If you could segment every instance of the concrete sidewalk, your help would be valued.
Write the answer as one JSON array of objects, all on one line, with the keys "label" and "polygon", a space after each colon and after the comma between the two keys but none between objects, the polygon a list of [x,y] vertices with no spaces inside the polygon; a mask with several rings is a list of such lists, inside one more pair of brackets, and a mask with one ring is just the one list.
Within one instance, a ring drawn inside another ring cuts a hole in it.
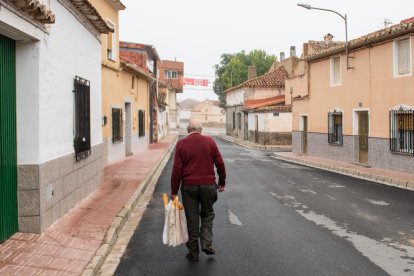
[{"label": "concrete sidewalk", "polygon": [[291,152],[291,148],[287,147],[273,146],[264,146],[252,142],[239,139],[225,135],[218,136],[227,141],[241,145],[250,148],[272,151],[275,158],[293,163],[300,164],[325,170],[354,177],[371,181],[414,191],[414,174],[410,174],[401,172],[372,167],[367,167],[355,164],[317,157]]},{"label": "concrete sidewalk", "polygon": [[141,197],[151,179],[155,174],[162,161],[170,156],[179,134],[170,134],[158,143],[151,145],[149,149],[131,156],[120,162],[106,167],[104,171],[104,183],[93,193],[84,199],[42,234],[17,233],[0,245],[0,275],[93,275],[110,250],[117,238],[125,222]]}]

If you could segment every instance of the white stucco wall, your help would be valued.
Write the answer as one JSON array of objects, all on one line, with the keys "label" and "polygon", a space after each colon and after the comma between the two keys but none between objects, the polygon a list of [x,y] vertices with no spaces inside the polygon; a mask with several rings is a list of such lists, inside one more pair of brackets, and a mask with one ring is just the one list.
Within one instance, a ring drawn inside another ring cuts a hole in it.
[{"label": "white stucco wall", "polygon": [[[101,46],[99,41],[67,10],[55,0],[51,0],[51,5],[56,16],[56,23],[51,25],[49,35],[45,34],[41,41],[30,45],[18,47],[17,58],[19,66],[17,70],[21,81],[27,80],[38,85],[32,87],[26,86],[19,88],[19,105],[25,109],[18,107],[18,116],[25,118],[32,116],[32,121],[38,121],[38,145],[33,145],[33,129],[21,127],[18,134],[19,138],[18,148],[38,147],[38,154],[27,154],[23,151],[19,151],[19,164],[31,164],[42,163],[73,152],[74,118],[74,77],[78,76],[90,81],[91,95],[90,101],[91,113],[91,146],[102,143],[101,114]],[[23,58],[28,55],[32,55],[30,64],[38,63],[38,67],[33,70],[29,76],[21,76],[27,68],[27,63]],[[38,101],[33,101],[34,97],[25,97],[25,95],[35,95],[38,90]],[[38,81],[30,79],[38,77]]]},{"label": "white stucco wall", "polygon": [[189,110],[179,110],[179,114],[180,120],[189,120],[191,117],[192,112]]},{"label": "white stucco wall", "polygon": [[239,89],[226,93],[226,104],[229,106],[231,106],[243,104],[244,100],[244,90],[242,89]]},{"label": "white stucco wall", "polygon": [[246,100],[255,100],[268,98],[273,97],[280,95],[282,95],[286,92],[285,91],[284,89],[274,88],[253,88],[249,89],[245,89]]},{"label": "white stucco wall", "polygon": [[258,115],[258,131],[263,132],[291,132],[292,128],[292,114],[289,112],[279,112],[279,116],[274,116],[272,111],[267,113],[248,113],[248,130],[254,131],[256,128],[256,123],[255,116]]},{"label": "white stucco wall", "polygon": [[39,73],[39,49],[40,43],[35,42],[27,43],[22,43],[18,42],[16,45],[16,104],[17,126],[17,160],[18,164],[39,164],[39,82],[40,78]]}]

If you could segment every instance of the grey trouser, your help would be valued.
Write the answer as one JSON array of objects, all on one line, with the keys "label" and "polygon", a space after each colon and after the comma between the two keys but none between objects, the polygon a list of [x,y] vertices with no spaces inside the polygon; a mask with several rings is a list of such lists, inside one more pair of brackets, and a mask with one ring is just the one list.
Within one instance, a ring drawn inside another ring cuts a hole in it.
[{"label": "grey trouser", "polygon": [[[189,251],[195,253],[199,253],[199,246],[198,239],[200,238],[201,247],[207,246],[211,246],[213,237],[212,228],[215,215],[213,205],[217,199],[217,187],[214,183],[213,185],[182,185],[181,191],[182,193],[182,198],[186,216],[189,239],[186,245]],[[201,218],[201,227],[200,224],[200,216]]]}]

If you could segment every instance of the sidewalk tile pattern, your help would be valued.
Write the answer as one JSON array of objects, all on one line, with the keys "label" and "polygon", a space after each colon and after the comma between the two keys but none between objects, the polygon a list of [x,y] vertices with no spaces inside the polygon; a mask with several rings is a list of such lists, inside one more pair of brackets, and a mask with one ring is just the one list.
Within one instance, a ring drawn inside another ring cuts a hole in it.
[{"label": "sidewalk tile pattern", "polygon": [[0,245],[0,275],[23,275],[27,276],[48,275],[80,275],[93,257],[101,244],[112,221],[134,192],[142,181],[161,158],[176,138],[177,134],[170,134],[159,143],[152,145],[146,150],[126,158],[122,161],[106,167],[104,171],[104,183],[93,193],[87,197],[45,231],[41,234],[17,233]]}]

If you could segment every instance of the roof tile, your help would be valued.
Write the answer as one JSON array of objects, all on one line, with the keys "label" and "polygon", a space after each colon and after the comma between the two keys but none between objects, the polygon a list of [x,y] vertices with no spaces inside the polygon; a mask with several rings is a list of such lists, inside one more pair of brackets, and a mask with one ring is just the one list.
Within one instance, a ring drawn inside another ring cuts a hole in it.
[{"label": "roof tile", "polygon": [[285,95],[278,95],[278,96],[262,99],[249,100],[245,100],[244,103],[244,108],[248,109],[252,109],[269,106],[276,105],[284,104],[285,102]]},{"label": "roof tile", "polygon": [[288,75],[287,71],[285,70],[283,66],[274,70],[263,75],[246,81],[236,86],[230,88],[225,91],[225,93],[227,93],[243,87],[252,88],[284,88],[285,86],[285,80],[287,79]]}]

